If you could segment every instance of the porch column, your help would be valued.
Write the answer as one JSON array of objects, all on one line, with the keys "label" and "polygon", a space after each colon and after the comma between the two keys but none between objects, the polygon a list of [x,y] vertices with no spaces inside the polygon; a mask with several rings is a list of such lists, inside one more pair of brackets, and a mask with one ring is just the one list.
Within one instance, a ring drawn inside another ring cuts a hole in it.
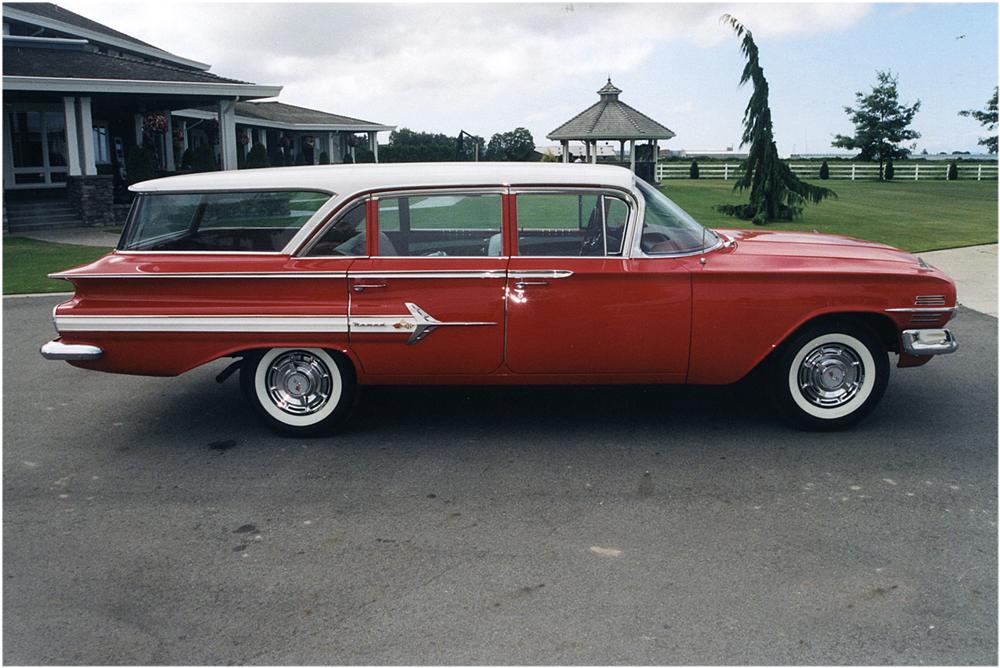
[{"label": "porch column", "polygon": [[561,140],[562,154],[562,163],[569,163],[569,140]]},{"label": "porch column", "polygon": [[620,161],[624,163],[625,141],[625,140],[620,140]]},{"label": "porch column", "polygon": [[165,167],[168,172],[172,172],[176,171],[176,164],[174,150],[174,142],[172,116],[169,111],[166,113],[165,148]]},{"label": "porch column", "polygon": [[377,163],[379,162],[378,157],[378,147],[377,132],[368,132],[369,140],[369,145],[373,153],[374,157],[374,162]]},{"label": "porch column", "polygon": [[63,97],[64,106],[65,126],[65,130],[67,149],[67,158],[68,174],[71,176],[80,176],[82,172],[81,169],[77,119],[75,97]]},{"label": "porch column", "polygon": [[97,171],[93,137],[93,125],[91,97],[81,97],[79,100],[79,107],[78,130],[81,141],[82,153],[82,170],[84,175],[96,175]]},{"label": "porch column", "polygon": [[592,164],[597,164],[598,144],[599,143],[595,140],[593,143]]},{"label": "porch column", "polygon": [[658,146],[658,140],[654,139],[652,143],[653,147],[653,155],[654,159],[653,164],[653,182],[657,183],[659,182],[657,174],[658,158],[659,151]]},{"label": "porch column", "polygon": [[217,115],[219,130],[219,141],[221,157],[221,168],[225,171],[237,169],[237,142],[235,118],[235,100],[218,100]]},{"label": "porch column", "polygon": [[188,127],[187,120],[181,120],[182,142],[182,153],[188,150],[189,146]]},{"label": "porch column", "polygon": [[257,131],[257,143],[261,145],[266,149],[267,147],[267,133],[266,128],[259,128]]},{"label": "porch column", "polygon": [[591,158],[591,144],[589,140],[584,140],[585,148],[585,162],[590,162]]},{"label": "porch column", "polygon": [[135,145],[138,147],[143,147],[143,133],[144,115],[136,113],[134,117]]},{"label": "porch column", "polygon": [[321,145],[316,135],[312,135],[314,139],[313,138],[312,153],[312,165],[319,165],[319,154],[321,150]]},{"label": "porch column", "polygon": [[630,139],[630,169],[633,174],[635,174],[636,166],[635,143],[635,139]]}]

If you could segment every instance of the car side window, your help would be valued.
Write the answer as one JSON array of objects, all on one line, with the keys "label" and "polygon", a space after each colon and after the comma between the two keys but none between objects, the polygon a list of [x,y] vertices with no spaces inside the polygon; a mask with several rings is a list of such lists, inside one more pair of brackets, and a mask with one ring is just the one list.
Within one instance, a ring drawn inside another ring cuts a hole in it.
[{"label": "car side window", "polygon": [[348,207],[324,233],[308,252],[306,256],[315,257],[338,256],[367,256],[365,230],[366,217],[365,210],[365,202],[362,200]]},{"label": "car side window", "polygon": [[394,197],[380,197],[378,202],[379,256],[500,256],[502,252],[502,207],[500,194],[471,194],[410,195]]},{"label": "car side window", "polygon": [[620,255],[629,212],[628,204],[619,198],[604,194],[563,192],[559,193],[521,193],[517,197],[518,254],[522,256],[601,256]]}]

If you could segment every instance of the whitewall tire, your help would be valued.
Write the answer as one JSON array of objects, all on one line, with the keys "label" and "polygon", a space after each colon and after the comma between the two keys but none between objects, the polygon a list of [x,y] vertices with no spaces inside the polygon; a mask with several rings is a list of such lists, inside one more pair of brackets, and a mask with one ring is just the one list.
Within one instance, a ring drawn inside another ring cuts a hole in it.
[{"label": "whitewall tire", "polygon": [[354,400],[356,383],[353,367],[347,359],[339,354],[316,348],[274,348],[247,355],[241,368],[241,387],[245,396],[268,425],[282,433],[307,436],[329,433],[345,420]]},{"label": "whitewall tire", "polygon": [[794,335],[782,347],[774,363],[770,380],[772,398],[783,415],[799,427],[814,430],[829,430],[845,428],[856,423],[871,411],[880,400],[887,386],[890,366],[886,347],[874,333],[860,324],[847,321],[810,325]]}]

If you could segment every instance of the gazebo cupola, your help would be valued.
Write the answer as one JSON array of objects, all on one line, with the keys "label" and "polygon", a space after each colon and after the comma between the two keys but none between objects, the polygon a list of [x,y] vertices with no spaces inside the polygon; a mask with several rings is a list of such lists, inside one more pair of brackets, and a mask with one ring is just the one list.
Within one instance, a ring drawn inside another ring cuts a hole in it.
[{"label": "gazebo cupola", "polygon": [[659,140],[666,140],[676,136],[673,131],[620,100],[621,90],[612,83],[609,76],[606,84],[598,90],[599,100],[547,135],[548,139],[561,141],[563,162],[569,162],[569,141],[582,141],[585,146],[587,161],[597,162],[597,141],[602,140],[618,141],[621,145],[622,158],[624,161],[624,146],[626,141],[630,143],[630,168],[634,173],[636,168],[636,141],[646,141],[651,147],[654,175]]}]

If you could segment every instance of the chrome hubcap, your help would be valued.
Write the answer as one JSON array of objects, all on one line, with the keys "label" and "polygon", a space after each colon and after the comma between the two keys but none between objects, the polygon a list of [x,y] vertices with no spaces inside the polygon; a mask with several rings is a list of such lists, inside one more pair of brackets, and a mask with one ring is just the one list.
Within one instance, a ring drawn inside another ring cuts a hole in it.
[{"label": "chrome hubcap", "polygon": [[322,360],[306,351],[298,350],[282,354],[273,361],[267,371],[266,378],[267,391],[272,402],[282,410],[294,415],[308,415],[321,409],[330,399],[333,387],[333,383],[330,371]]},{"label": "chrome hubcap", "polygon": [[808,353],[803,360],[798,371],[798,386],[805,399],[811,403],[824,408],[832,408],[841,406],[852,400],[857,394],[865,381],[864,366],[859,355],[850,347],[837,343],[829,343],[818,347]]}]

